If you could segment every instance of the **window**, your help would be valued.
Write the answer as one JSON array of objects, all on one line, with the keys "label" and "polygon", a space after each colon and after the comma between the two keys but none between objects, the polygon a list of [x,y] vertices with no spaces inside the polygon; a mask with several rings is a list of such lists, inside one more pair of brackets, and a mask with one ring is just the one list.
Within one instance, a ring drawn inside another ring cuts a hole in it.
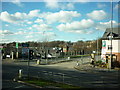
[{"label": "window", "polygon": [[112,49],[112,46],[110,45],[108,45],[108,50]]}]

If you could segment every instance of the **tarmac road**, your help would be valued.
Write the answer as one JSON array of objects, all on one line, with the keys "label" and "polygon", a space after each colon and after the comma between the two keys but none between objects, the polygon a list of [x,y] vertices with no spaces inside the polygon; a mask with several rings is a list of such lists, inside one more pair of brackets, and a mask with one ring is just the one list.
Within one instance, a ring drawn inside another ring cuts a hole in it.
[{"label": "tarmac road", "polygon": [[22,67],[14,65],[9,63],[7,64],[8,63],[2,65],[2,89],[5,90],[3,89],[8,90],[14,90],[18,89],[31,88],[36,88],[34,87],[33,87],[23,84],[16,82],[13,81],[13,80],[16,76],[18,72],[18,70]]},{"label": "tarmac road", "polygon": [[[30,63],[30,75],[33,76],[38,76],[38,73],[40,73],[44,71],[46,71],[56,73],[63,73],[68,76],[66,76],[64,77],[64,81],[65,83],[69,83],[77,86],[81,86],[87,88],[118,88],[119,86],[118,77],[119,79],[119,72],[117,71],[100,71],[96,73],[92,73],[85,71],[87,72],[79,71],[71,67],[75,65],[76,61],[72,61],[70,62],[65,62],[61,64],[61,63],[50,65],[36,65],[36,63]],[[15,82],[12,81],[17,74],[19,69],[23,69],[23,73],[27,75],[27,62],[11,62],[11,61],[9,62],[3,61],[2,72],[3,70],[2,75],[3,75],[2,79],[3,79],[2,81],[3,85],[2,83],[3,88],[13,89],[20,88],[34,88],[29,86],[28,86]],[[42,76],[42,74],[40,74],[43,78],[46,76]],[[59,79],[61,79],[60,77]]]}]

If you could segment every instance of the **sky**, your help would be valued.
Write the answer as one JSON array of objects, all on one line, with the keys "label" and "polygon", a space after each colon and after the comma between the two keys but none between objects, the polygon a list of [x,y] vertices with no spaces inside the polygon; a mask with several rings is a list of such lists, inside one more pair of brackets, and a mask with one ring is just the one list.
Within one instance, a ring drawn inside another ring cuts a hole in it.
[{"label": "sky", "polygon": [[[68,41],[75,42],[81,40],[95,40],[102,36],[106,29],[106,28],[110,28],[111,16],[111,6],[110,2],[91,2],[87,0],[84,0],[84,2],[80,2],[83,0],[77,0],[74,2],[67,1],[60,2],[57,0],[51,0],[53,1],[47,0],[42,0],[41,2],[35,1],[37,2],[29,1],[25,2],[18,0],[13,0],[10,2],[2,2],[1,4],[2,8],[0,12],[0,19],[1,23],[0,30],[0,43],[17,42],[36,41],[34,42],[53,41],[58,41],[56,40],[64,41]],[[118,10],[119,6],[118,2],[113,2],[113,27],[117,27],[119,23],[118,22]]]}]

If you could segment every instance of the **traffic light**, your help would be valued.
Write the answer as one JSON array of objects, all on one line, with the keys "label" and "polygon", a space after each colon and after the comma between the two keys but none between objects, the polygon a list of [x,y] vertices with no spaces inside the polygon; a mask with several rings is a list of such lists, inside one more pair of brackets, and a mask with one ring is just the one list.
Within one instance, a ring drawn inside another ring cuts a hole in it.
[{"label": "traffic light", "polygon": [[32,60],[33,58],[33,50],[29,50],[29,60]]}]

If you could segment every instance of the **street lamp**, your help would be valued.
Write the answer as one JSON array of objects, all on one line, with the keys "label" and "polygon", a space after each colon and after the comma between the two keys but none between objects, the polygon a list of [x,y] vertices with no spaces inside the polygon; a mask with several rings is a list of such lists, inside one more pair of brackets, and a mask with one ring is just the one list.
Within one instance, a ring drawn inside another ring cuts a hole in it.
[{"label": "street lamp", "polygon": [[97,42],[97,59],[98,61],[99,52],[99,48],[98,50],[99,46],[99,30],[101,29],[96,28],[97,31],[98,29],[98,33]]},{"label": "street lamp", "polygon": [[112,23],[113,19],[113,0],[111,0],[111,26],[110,24],[111,29],[110,38],[111,42],[111,46],[110,51],[111,49],[110,55],[110,59],[108,63],[109,63],[109,67],[107,68],[111,69],[112,56],[112,41],[113,35],[112,37],[113,29],[113,21]]}]

